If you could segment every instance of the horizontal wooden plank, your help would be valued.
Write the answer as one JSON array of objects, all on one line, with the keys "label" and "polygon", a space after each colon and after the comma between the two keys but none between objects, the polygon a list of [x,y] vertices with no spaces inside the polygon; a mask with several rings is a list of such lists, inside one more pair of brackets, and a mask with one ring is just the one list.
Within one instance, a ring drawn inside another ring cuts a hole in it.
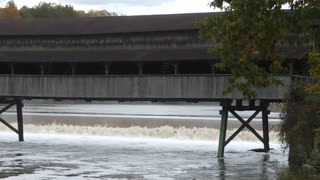
[{"label": "horizontal wooden plank", "polygon": [[[7,97],[43,98],[90,99],[147,99],[151,100],[154,99],[205,99],[209,100],[226,99],[241,99],[242,95],[235,91],[226,95],[223,94],[223,90],[228,84],[228,79],[231,76],[223,75],[177,75],[155,76],[26,76],[20,76],[0,75],[0,97]],[[280,100],[284,98],[291,80],[289,76],[278,76],[278,79],[282,80],[284,85],[275,87],[270,87],[258,90],[257,99]]]}]

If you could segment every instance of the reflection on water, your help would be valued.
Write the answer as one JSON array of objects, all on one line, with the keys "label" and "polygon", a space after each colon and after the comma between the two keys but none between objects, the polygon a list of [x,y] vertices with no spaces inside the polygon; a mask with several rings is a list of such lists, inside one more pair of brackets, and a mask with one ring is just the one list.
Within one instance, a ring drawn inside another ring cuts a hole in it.
[{"label": "reflection on water", "polygon": [[286,164],[287,155],[283,153],[278,144],[270,144],[273,149],[270,153],[255,153],[247,150],[263,146],[259,143],[233,142],[226,147],[225,159],[216,159],[217,141],[209,141],[173,140],[125,138],[113,137],[76,136],[60,135],[34,134],[27,134],[26,137],[27,142],[21,143],[17,143],[14,135],[7,133],[0,133],[0,145],[1,149],[0,154],[0,177],[3,178],[7,177],[15,179],[63,179],[67,178],[80,179],[148,179],[152,180],[157,179],[194,179],[198,180],[217,179],[274,179],[276,167],[281,166]]}]

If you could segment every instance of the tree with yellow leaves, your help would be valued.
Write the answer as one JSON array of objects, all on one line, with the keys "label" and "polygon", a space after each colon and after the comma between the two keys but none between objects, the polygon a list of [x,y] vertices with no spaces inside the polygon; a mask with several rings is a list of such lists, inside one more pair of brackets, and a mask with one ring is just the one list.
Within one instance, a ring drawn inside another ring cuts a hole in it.
[{"label": "tree with yellow leaves", "polygon": [[13,0],[9,1],[8,1],[5,7],[6,8],[1,8],[0,11],[0,18],[19,18],[21,17],[18,9],[17,8],[17,7]]}]

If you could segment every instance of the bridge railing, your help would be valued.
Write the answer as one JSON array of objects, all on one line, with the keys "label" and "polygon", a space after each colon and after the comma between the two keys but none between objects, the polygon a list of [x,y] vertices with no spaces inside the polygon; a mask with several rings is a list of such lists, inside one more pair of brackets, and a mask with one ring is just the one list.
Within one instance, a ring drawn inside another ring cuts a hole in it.
[{"label": "bridge railing", "polygon": [[[229,94],[224,94],[223,91],[229,82],[230,75],[156,75],[100,76],[42,76],[20,75],[0,75],[0,97],[16,97],[46,99],[80,99],[103,100],[183,100],[206,101],[211,101],[225,99],[242,99],[242,95],[238,92],[234,91]],[[256,99],[264,99],[278,101],[284,98],[291,82],[291,76],[275,76],[283,82],[284,86],[275,86],[259,89],[257,89],[257,94]]]},{"label": "bridge railing", "polygon": [[292,83],[296,84],[299,83],[299,84],[302,83],[304,84],[309,83],[313,84],[314,83],[320,83],[320,80],[309,76],[305,76],[293,75],[292,78]]}]

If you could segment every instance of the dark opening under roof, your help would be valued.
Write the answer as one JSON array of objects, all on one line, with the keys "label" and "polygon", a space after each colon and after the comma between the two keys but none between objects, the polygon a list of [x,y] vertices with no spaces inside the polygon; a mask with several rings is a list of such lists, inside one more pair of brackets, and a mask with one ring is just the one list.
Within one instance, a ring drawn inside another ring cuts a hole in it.
[{"label": "dark opening under roof", "polygon": [[217,15],[220,13],[192,13],[188,14],[155,15],[131,16],[110,16],[106,17],[68,18],[45,18],[23,19],[6,19],[0,20],[0,36],[17,35],[77,35],[100,34],[120,33],[141,32],[166,31],[188,30],[199,29],[195,26],[195,22],[204,18]]},{"label": "dark opening under roof", "polygon": [[[142,62],[163,61],[161,62],[170,61],[214,61],[218,58],[208,52],[208,48],[158,48],[154,49],[68,49],[36,50],[25,50],[21,51],[11,50],[0,50],[0,62],[74,62],[78,63],[85,62],[119,62],[123,61],[130,62]],[[311,48],[312,47],[281,47],[277,49],[282,56],[286,59],[291,60],[298,60],[302,59],[306,57]]]}]

